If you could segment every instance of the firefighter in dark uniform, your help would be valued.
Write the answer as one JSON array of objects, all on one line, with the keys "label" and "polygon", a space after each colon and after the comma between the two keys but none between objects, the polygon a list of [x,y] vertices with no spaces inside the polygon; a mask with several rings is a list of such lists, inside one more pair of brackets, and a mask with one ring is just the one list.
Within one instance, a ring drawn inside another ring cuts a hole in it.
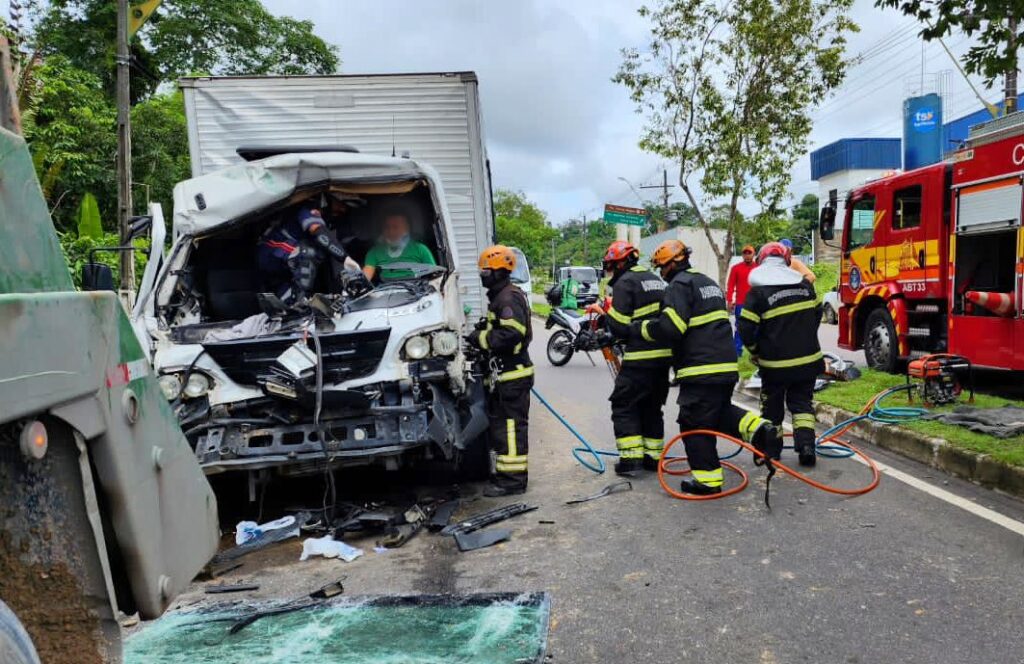
[{"label": "firefighter in dark uniform", "polygon": [[485,489],[484,495],[492,497],[525,493],[528,481],[528,420],[531,389],[534,383],[534,368],[527,350],[532,339],[531,310],[526,295],[509,280],[516,263],[515,253],[504,245],[495,245],[484,250],[479,257],[480,278],[487,292],[489,302],[486,318],[468,338],[470,344],[488,353],[492,372],[487,403],[492,447],[496,454],[495,470],[491,485]]},{"label": "firefighter in dark uniform", "polygon": [[813,390],[816,378],[825,369],[818,337],[818,332],[822,311],[813,286],[803,275],[790,267],[791,251],[779,242],[772,242],[762,247],[758,257],[759,266],[750,273],[750,289],[738,323],[738,330],[744,345],[757,365],[762,379],[761,399],[762,415],[778,426],[782,425],[787,405],[792,417],[795,448],[801,466],[815,466],[815,417],[813,405]]},{"label": "firefighter in dark uniform", "polygon": [[639,251],[627,242],[619,240],[610,245],[603,259],[604,272],[610,277],[609,285],[613,288],[613,298],[605,320],[609,331],[616,337],[626,341],[621,369],[616,377],[614,389],[610,397],[613,429],[620,460],[615,465],[615,472],[621,474],[630,473],[641,469],[656,470],[664,443],[663,408],[668,392],[672,351],[668,344],[630,337],[631,324],[657,318],[666,286],[665,282],[649,270],[638,265]]},{"label": "firefighter in dark uniform", "polygon": [[291,306],[303,303],[310,296],[316,280],[320,263],[326,258],[342,265],[342,286],[353,296],[358,296],[371,288],[369,282],[363,277],[359,266],[329,231],[320,208],[312,204],[305,204],[296,213],[289,213],[281,222],[270,228],[261,237],[257,246],[257,265],[264,282],[262,287],[278,296],[284,304]]},{"label": "firefighter in dark uniform", "polygon": [[[632,323],[632,335],[647,341],[670,345],[673,352],[672,361],[676,379],[680,385],[678,422],[682,432],[700,429],[710,429],[738,437],[776,459],[781,452],[781,440],[775,427],[765,419],[732,404],[732,394],[739,377],[733,335],[724,293],[715,281],[691,268],[689,260],[690,250],[677,239],[660,244],[652,256],[652,265],[658,268],[668,284],[659,317]],[[683,442],[693,477],[682,481],[682,491],[698,495],[721,494],[724,475],[718,456],[714,435],[688,436]]]}]

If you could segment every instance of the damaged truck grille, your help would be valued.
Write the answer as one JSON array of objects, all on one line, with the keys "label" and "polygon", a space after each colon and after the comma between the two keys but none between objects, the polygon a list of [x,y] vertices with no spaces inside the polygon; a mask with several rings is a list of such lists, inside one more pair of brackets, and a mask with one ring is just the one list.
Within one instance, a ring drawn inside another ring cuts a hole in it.
[{"label": "damaged truck grille", "polygon": [[[375,371],[385,351],[391,329],[374,330],[325,333],[319,336],[323,357],[325,382],[336,382],[367,376]],[[256,385],[258,376],[266,374],[279,356],[298,339],[299,335],[287,335],[204,343],[203,347],[209,355],[234,382],[245,385]],[[312,349],[312,340],[306,342]]]}]

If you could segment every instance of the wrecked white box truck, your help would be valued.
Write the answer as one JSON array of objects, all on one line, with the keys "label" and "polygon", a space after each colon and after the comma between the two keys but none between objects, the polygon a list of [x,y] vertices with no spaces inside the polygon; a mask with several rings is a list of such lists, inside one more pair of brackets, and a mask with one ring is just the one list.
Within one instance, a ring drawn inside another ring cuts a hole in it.
[{"label": "wrecked white box truck", "polygon": [[[175,187],[171,249],[164,256],[157,242],[150,260],[160,260],[160,270],[143,278],[134,313],[135,329],[150,352],[162,388],[206,472],[243,471],[301,475],[347,465],[380,464],[390,469],[424,459],[451,461],[478,475],[487,463],[482,385],[462,347],[467,320],[480,316],[485,298],[476,270],[477,256],[494,238],[490,180],[482,134],[476,77],[469,73],[421,75],[193,78],[182,80],[194,177]],[[309,311],[272,307],[256,252],[269,230],[304,206],[322,208],[328,230],[360,265],[377,238],[383,216],[400,205],[414,239],[429,248],[437,266],[407,263],[400,276],[381,282],[369,293],[355,296],[345,289],[336,264],[318,270]]]}]

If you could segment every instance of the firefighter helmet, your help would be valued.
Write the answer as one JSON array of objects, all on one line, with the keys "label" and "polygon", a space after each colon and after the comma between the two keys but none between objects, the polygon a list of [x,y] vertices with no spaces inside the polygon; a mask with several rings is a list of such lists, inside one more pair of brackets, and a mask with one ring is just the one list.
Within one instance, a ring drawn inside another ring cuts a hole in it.
[{"label": "firefighter helmet", "polygon": [[485,249],[480,255],[478,265],[480,270],[484,270],[488,269],[492,270],[503,269],[510,271],[514,270],[516,263],[515,253],[508,247],[503,245],[493,245]]},{"label": "firefighter helmet", "polygon": [[603,259],[604,263],[611,263],[624,260],[633,254],[639,254],[637,248],[628,242],[623,240],[616,240],[610,244]]},{"label": "firefighter helmet", "polygon": [[757,260],[758,264],[762,264],[767,257],[776,257],[783,258],[787,266],[791,264],[792,256],[792,251],[780,242],[769,242],[762,246],[758,255]]},{"label": "firefighter helmet", "polygon": [[657,268],[662,268],[673,262],[684,260],[690,256],[691,249],[679,240],[667,240],[658,245],[651,257],[651,264]]}]

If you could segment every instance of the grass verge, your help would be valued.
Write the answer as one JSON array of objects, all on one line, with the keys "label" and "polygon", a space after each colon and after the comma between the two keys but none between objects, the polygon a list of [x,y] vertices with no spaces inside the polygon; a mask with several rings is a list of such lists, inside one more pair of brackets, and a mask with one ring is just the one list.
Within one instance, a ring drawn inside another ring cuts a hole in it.
[{"label": "grass verge", "polygon": [[[988,455],[994,459],[1012,465],[1024,467],[1024,436],[1002,439],[972,431],[966,428],[932,421],[915,421],[905,424],[907,428],[929,436],[943,439],[958,448]],[[846,383],[836,382],[815,395],[817,401],[853,412],[859,412],[874,395],[888,388],[905,383],[905,378],[864,368],[861,379]],[[990,395],[977,394],[974,405],[980,408],[1000,407],[1006,403],[1024,407],[1024,402]],[[886,399],[884,406],[904,406],[910,403],[905,393],[899,393]],[[953,406],[941,406],[934,410],[951,410]],[[913,405],[923,405],[916,396]]]},{"label": "grass verge", "polygon": [[533,313],[545,318],[550,314],[551,309],[550,305],[546,303],[532,302],[531,306]]}]

